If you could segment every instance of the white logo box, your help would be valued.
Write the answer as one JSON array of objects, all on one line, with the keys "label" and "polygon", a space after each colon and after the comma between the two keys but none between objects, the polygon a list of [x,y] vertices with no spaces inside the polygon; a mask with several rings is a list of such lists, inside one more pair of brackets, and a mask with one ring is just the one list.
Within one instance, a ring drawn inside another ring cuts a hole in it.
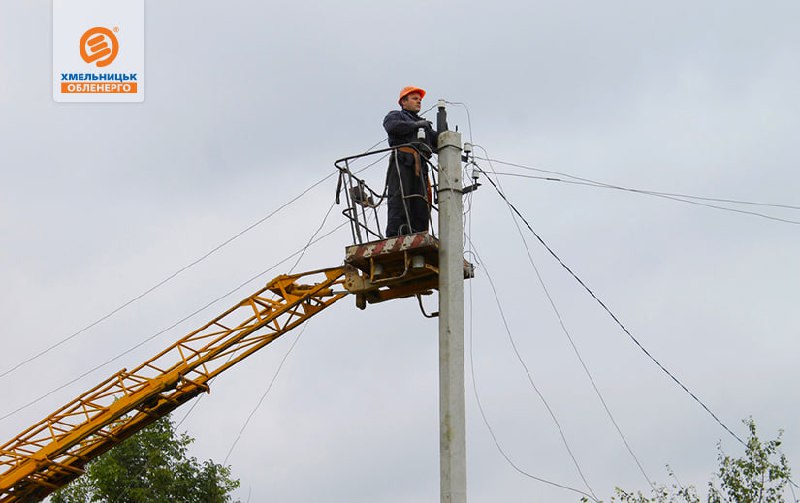
[{"label": "white logo box", "polygon": [[53,99],[58,102],[143,102],[145,84],[144,61],[144,0],[53,0]]}]

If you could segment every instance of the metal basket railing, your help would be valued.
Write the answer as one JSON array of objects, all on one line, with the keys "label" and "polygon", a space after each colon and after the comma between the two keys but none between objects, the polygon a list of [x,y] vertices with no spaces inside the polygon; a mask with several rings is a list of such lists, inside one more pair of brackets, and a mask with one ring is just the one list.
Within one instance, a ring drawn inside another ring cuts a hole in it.
[{"label": "metal basket railing", "polygon": [[[400,169],[396,155],[390,155],[402,148],[409,147],[415,150],[426,165],[429,179],[423,181],[423,186],[429,187],[430,191],[423,194],[406,194],[402,183],[400,184],[401,196],[404,202],[405,217],[408,230],[412,227],[405,202],[413,198],[423,198],[428,206],[429,233],[435,236],[433,225],[433,211],[438,211],[437,185],[436,174],[439,169],[429,160],[430,152],[425,144],[411,143],[346,157],[338,160],[334,164],[339,173],[335,199],[336,204],[341,204],[341,195],[344,194],[346,208],[341,212],[349,221],[354,244],[362,244],[369,241],[385,239],[380,223],[378,210],[388,198],[386,180],[380,193],[373,190],[352,168],[351,163],[357,159],[389,153],[390,163],[389,169]],[[421,171],[420,176],[426,176]]]}]

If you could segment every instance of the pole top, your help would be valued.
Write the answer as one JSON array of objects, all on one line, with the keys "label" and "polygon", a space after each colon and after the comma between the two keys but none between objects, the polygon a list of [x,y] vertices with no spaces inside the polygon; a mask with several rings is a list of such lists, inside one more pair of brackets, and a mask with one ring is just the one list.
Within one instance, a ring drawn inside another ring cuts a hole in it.
[{"label": "pole top", "polygon": [[453,147],[461,151],[462,147],[461,132],[447,130],[440,133],[438,139],[438,146],[439,150],[448,147]]}]

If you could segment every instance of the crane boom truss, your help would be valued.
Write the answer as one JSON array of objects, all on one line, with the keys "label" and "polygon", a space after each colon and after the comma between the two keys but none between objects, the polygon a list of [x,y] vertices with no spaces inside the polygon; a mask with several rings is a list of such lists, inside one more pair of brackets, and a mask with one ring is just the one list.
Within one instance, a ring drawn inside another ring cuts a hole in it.
[{"label": "crane boom truss", "polygon": [[[348,294],[345,290],[333,290],[344,283],[345,266],[276,277],[266,286],[202,327],[190,333],[132,371],[121,370],[0,447],[0,503],[38,501],[83,473],[85,464],[172,410],[209,389],[210,380]],[[313,277],[317,282],[310,285],[300,284],[299,280]]]}]

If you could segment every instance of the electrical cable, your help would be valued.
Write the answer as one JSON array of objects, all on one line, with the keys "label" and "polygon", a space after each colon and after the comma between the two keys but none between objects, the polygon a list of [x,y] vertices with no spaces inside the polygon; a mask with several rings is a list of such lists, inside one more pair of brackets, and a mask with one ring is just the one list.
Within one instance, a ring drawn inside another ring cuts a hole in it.
[{"label": "electrical cable", "polygon": [[[140,294],[130,299],[100,318],[30,357],[26,358],[7,370],[0,372],[0,379],[10,374],[25,365],[34,361],[103,322],[132,304],[143,298],[167,283],[182,273],[203,261],[232,242],[260,225],[288,206],[295,202],[312,190],[336,174],[332,172],[305,189],[301,193],[236,234],[228,238],[195,260],[177,270]],[[379,162],[389,154],[357,171],[358,174]],[[365,150],[366,153],[387,140],[384,139]],[[430,111],[433,107],[422,113]]]},{"label": "electrical cable", "polygon": [[[303,249],[299,249],[272,266],[262,271],[221,296],[213,300],[166,328],[156,333],[114,357],[98,365],[56,388],[35,399],[0,417],[0,421],[12,416],[63,389],[79,381],[85,377],[104,367],[130,353],[159,336],[183,323],[211,306],[235,293],[239,290],[281,265],[303,252]],[[347,225],[346,221],[327,233],[314,240],[314,244],[336,232]]]},{"label": "electrical cable", "polygon": [[313,241],[322,229],[335,206],[335,203],[332,203],[330,207],[326,213],[321,223],[309,239],[295,262],[289,270],[288,274],[292,274],[295,269],[299,264],[308,249]]},{"label": "electrical cable", "polygon": [[472,289],[470,285],[470,312],[469,316],[470,324],[469,342],[470,366],[474,393],[477,405],[483,421],[493,440],[496,447],[504,459],[518,472],[527,477],[552,486],[578,493],[589,498],[593,501],[600,503],[585,478],[574,456],[567,443],[562,429],[552,410],[541,393],[533,382],[529,369],[520,356],[512,337],[493,282],[484,262],[480,258],[469,238],[470,252],[474,254],[482,265],[482,269],[485,273],[494,293],[499,311],[507,332],[512,343],[512,347],[526,371],[529,381],[549,412],[559,431],[562,441],[566,447],[567,451],[578,471],[581,478],[591,494],[575,488],[561,484],[530,474],[518,466],[503,449],[489,421],[479,396],[474,361],[472,315]]},{"label": "electrical cable", "polygon": [[[283,209],[292,204],[334,175],[333,171],[307,188],[298,195],[236,234],[230,237],[199,258],[178,270],[141,294],[131,299],[92,323],[36,354],[22,361],[0,374],[0,379],[25,365],[41,357],[101,323],[135,302],[146,296],[187,270],[201,262],[230,243],[266,221]],[[93,368],[61,386],[0,417],[1,421],[27,408],[76,382],[138,348],[162,334],[168,331],[236,291],[234,290],[208,304],[172,325],[131,348],[127,351]],[[238,287],[237,290],[260,276],[282,264],[298,254],[304,254],[309,245],[296,252],[272,267]],[[377,160],[358,170],[357,173],[363,172],[389,155],[387,154]],[[346,224],[342,224],[331,232],[319,239],[326,237]],[[386,140],[382,140],[366,150],[368,151]],[[197,406],[196,400],[189,413]],[[182,424],[186,416],[178,424]]]},{"label": "electrical cable", "polygon": [[[800,222],[749,211],[697,202],[705,201],[800,210],[800,206],[783,204],[767,203],[701,196],[637,189],[609,184],[554,171],[543,170],[513,163],[492,159],[483,147],[478,145],[486,154],[486,158],[474,157],[489,161],[490,165],[493,161],[498,163],[530,170],[561,175],[574,180],[566,180],[549,177],[535,177],[511,173],[498,173],[491,167],[495,175],[505,175],[540,179],[548,181],[556,181],[611,189],[656,196],[681,202],[752,215],[793,224],[800,224]],[[609,309],[561,259],[553,251],[532,228],[527,221],[504,195],[499,187],[487,176],[490,182],[512,211],[516,213],[545,248],[602,307],[623,330],[650,359],[697,402],[730,434],[741,443],[745,443],[734,433],[693,393],[648,352]],[[613,424],[622,438],[629,452],[634,458],[642,473],[652,488],[653,484],[644,471],[638,459],[632,451],[607,406],[577,349],[568,333],[536,266],[533,264],[527,244],[523,237],[529,259],[550,302],[559,319],[559,321],[579,359]],[[790,480],[790,487],[795,501],[794,493]],[[515,217],[514,224],[519,228]]]},{"label": "electrical cable", "polygon": [[[663,195],[667,195],[707,201],[732,203],[746,205],[763,206],[796,210],[800,210],[800,205],[795,205],[772,203],[757,202],[725,198],[716,198],[677,193],[643,190],[641,192]],[[479,159],[537,172],[560,175],[571,179],[590,183],[611,188],[617,188],[625,190],[635,190],[586,178],[573,175],[563,172],[542,169],[511,162],[494,159],[489,158],[488,153],[486,158],[475,157]],[[484,152],[487,151],[481,147]]]},{"label": "electrical cable", "polygon": [[[256,406],[249,415],[228,452],[223,463],[225,465],[233,450],[245,429],[271,389],[284,363],[294,348],[300,337],[308,325],[307,321],[303,326],[301,331],[281,361],[267,389],[262,395]],[[309,239],[302,252],[297,259],[294,264],[289,270],[290,275],[297,266],[314,239],[322,229],[335,205],[334,202],[325,215],[322,222]],[[230,358],[233,358],[233,353]]]},{"label": "electrical cable", "polygon": [[[506,198],[499,187],[487,176],[497,192],[506,202],[512,212],[512,218],[525,246],[529,260],[560,324],[605,410],[627,449],[650,486],[655,486],[644,470],[638,458],[632,450],[624,434],[610,411],[591,374],[566,327],[560,314],[538,270],[533,261],[526,241],[513,214],[514,211],[520,216],[533,234],[558,261],[600,304],[612,317],[617,323],[652,360],[687,392],[726,430],[738,440],[743,441],[720,421],[715,414],[656,360],[641,345],[605,305],[561,260],[533,230],[530,225],[512,204]],[[688,201],[679,197],[710,201],[772,206],[795,209],[800,209],[798,206],[782,205],[776,205],[765,203],[756,203],[726,199],[717,199],[669,193],[659,193],[652,191],[639,191],[572,176],[564,173],[548,172],[572,178],[598,186],[620,190],[627,190],[649,194],[694,204],[705,205],[694,201]],[[468,106],[464,103],[446,101],[446,103],[463,106],[467,115],[470,139],[470,143],[475,147],[472,135],[471,119]],[[785,220],[757,213],[711,205],[707,205],[714,208],[741,212],[778,220]],[[515,164],[502,162],[509,165],[537,171],[546,171]],[[484,147],[478,145],[484,152],[489,163],[493,161]],[[800,223],[792,221],[786,221],[790,223]],[[477,168],[483,172],[476,164]]]},{"label": "electrical cable", "polygon": [[[554,482],[531,474],[520,468],[503,449],[489,421],[480,399],[475,371],[473,344],[473,311],[472,282],[469,287],[469,351],[470,371],[473,387],[473,391],[481,417],[490,434],[496,447],[502,456],[515,471],[527,477],[545,484],[578,493],[598,503],[599,501],[586,480],[575,458],[568,445],[562,429],[555,416],[541,393],[535,385],[528,369],[516,348],[505,318],[496,290],[487,269],[486,271],[487,276],[493,289],[499,310],[513,347],[528,376],[529,381],[549,412],[559,431],[563,442],[581,478],[591,494],[578,489]],[[468,195],[468,208],[462,217],[468,221],[466,227],[470,232],[465,234],[465,240],[468,244],[468,253],[475,256],[481,262],[470,237],[472,233],[472,191]],[[472,131],[469,111],[465,104],[462,104],[467,112],[470,137],[472,143]]]},{"label": "electrical cable", "polygon": [[474,145],[472,133],[471,119],[469,109],[465,103],[459,102],[453,102],[445,100],[445,103],[450,104],[462,106],[466,112],[468,124],[468,132],[470,140],[470,143]]},{"label": "electrical cable", "polygon": [[615,190],[647,195],[689,204],[754,216],[767,219],[791,224],[800,225],[800,221],[770,215],[763,213],[707,203],[700,201],[724,202],[724,203],[777,208],[793,210],[800,210],[800,206],[772,203],[757,202],[741,200],[707,197],[676,193],[656,191],[632,188],[601,182],[564,173],[539,169],[489,158],[487,154],[485,158],[475,157],[479,159],[529,170],[560,175],[572,180],[567,180],[551,177],[538,177],[514,173],[496,173],[500,175],[536,179]]},{"label": "electrical cable", "polygon": [[423,116],[435,108],[436,108],[437,105],[434,105],[423,111],[417,114]]},{"label": "electrical cable", "polygon": [[[234,293],[238,290],[297,255],[301,258],[309,246],[329,236],[347,224],[343,223],[317,240],[308,243],[304,247],[220,297],[214,300],[168,327],[158,332],[120,354],[92,368],[66,383],[23,405],[0,417],[0,422],[34,405],[42,400],[67,387],[121,358],[168,331],[172,329]],[[135,298],[130,300],[113,311],[84,328],[28,359],[1,374],[0,378],[12,372],[26,364],[46,354],[84,332],[104,321],[123,309],[166,283],[184,271],[204,260],[220,249],[267,220],[284,208],[295,202],[303,196],[335,174],[335,171],[319,180],[295,197],[235,235],[229,238],[201,257],[188,265],[180,269],[167,278]],[[376,164],[389,155],[385,154],[377,160],[359,169],[357,173],[363,172]],[[201,395],[177,425],[182,424],[197,405],[203,395]],[[323,220],[323,226],[333,208],[333,204]],[[368,151],[386,140],[382,140],[366,150]],[[299,258],[293,267],[299,263]]]},{"label": "electrical cable", "polygon": [[[473,139],[473,134],[471,122],[471,117],[469,109],[466,103],[453,101],[444,100],[446,104],[457,105],[463,107],[466,113],[468,126],[468,132],[469,140],[470,144],[474,144]],[[470,192],[467,198],[466,205],[465,214],[470,211],[472,202],[472,192]],[[467,163],[463,168],[462,180],[470,179],[470,175],[467,170],[470,163]]]},{"label": "electrical cable", "polygon": [[[254,415],[257,411],[272,388],[275,381],[289,355],[292,351],[307,327],[309,322],[306,322],[281,361],[267,388],[262,395],[260,399],[249,415],[239,432],[228,452],[223,463],[225,465],[247,426]],[[321,224],[309,239],[301,254],[290,269],[289,274],[295,269],[303,257],[305,252],[311,244],[317,235],[322,229],[335,205],[334,202],[325,215]]]},{"label": "electrical cable", "polygon": [[[239,435],[228,453],[222,465],[225,465],[233,449],[250,420],[263,401],[273,384],[284,363],[307,326],[306,323],[281,362],[271,382],[269,387],[262,397],[259,403],[248,418],[245,424],[240,431]],[[333,203],[325,216],[321,224],[313,234],[302,250],[302,251],[294,265],[290,270],[290,274],[302,258],[305,252],[311,245],[315,238],[324,226],[334,206]],[[176,429],[180,427],[183,423],[193,411],[206,394],[204,393],[197,398],[182,419],[175,425]],[[217,378],[215,376],[209,384]],[[229,358],[233,358],[233,353]]]},{"label": "electrical cable", "polygon": [[64,338],[34,355],[18,363],[9,369],[0,373],[0,378],[4,377],[25,365],[41,357],[101,323],[125,308],[146,296],[187,270],[198,264],[235,240],[263,223],[283,209],[295,202],[328,179],[334,176],[335,172],[332,172],[310,186],[290,200],[236,234],[225,240],[200,257],[179,269],[142,293],[134,297],[100,318],[74,333]]},{"label": "electrical cable", "polygon": [[[670,196],[697,200],[728,203],[745,205],[771,207],[778,208],[796,210],[800,210],[800,206],[775,203],[769,203],[741,200],[709,197],[642,189],[631,188],[592,180],[556,172],[547,172],[559,175],[574,179],[572,180],[566,180],[549,177],[536,177],[529,175],[523,175],[515,173],[507,173],[497,172],[498,175],[504,175],[534,178],[550,181],[555,181],[608,188],[628,191],[652,195]],[[505,162],[487,158],[478,158],[480,159],[530,170],[533,171],[547,171],[515,164]]]},{"label": "electrical cable", "polygon": [[352,173],[355,174],[359,174],[365,171],[371,167],[375,165],[381,161],[389,157],[390,153],[387,152],[382,156],[375,161],[361,168],[354,172]]},{"label": "electrical cable", "polygon": [[[335,203],[333,203],[325,215],[322,222],[309,239],[294,264],[289,270],[288,274],[291,274],[297,266],[307,250],[310,246],[315,238],[323,228],[329,216],[335,205]],[[179,422],[176,427],[179,427],[189,416],[203,397],[208,395],[207,393],[203,393],[195,399],[191,407]],[[228,358],[229,362],[235,355],[233,352]],[[217,376],[216,376],[207,384],[211,385]]]},{"label": "electrical cable", "polygon": [[[557,319],[562,331],[568,340],[590,383],[602,406],[621,439],[625,447],[650,487],[654,490],[657,488],[644,469],[638,457],[633,451],[625,435],[613,415],[596,383],[596,382],[564,322],[563,318],[552,297],[544,281],[542,276],[531,255],[531,251],[525,238],[516,216],[509,208],[513,222],[524,245],[529,262],[533,269],[540,285],[543,290],[551,308]],[[492,171],[496,176],[496,173],[490,160],[489,164]],[[503,191],[502,187],[498,179],[498,189]],[[477,146],[480,148],[489,156],[483,146]]]},{"label": "electrical cable", "polygon": [[514,212],[519,216],[526,225],[529,230],[544,247],[558,262],[578,283],[606,312],[614,321],[628,336],[643,353],[688,394],[726,431],[743,445],[746,445],[744,441],[719,419],[719,417],[684,384],[658,361],[633,335],[622,323],[616,315],[597,296],[572,269],[567,266],[563,261],[541,237],[535,232],[530,224],[514,205],[511,203],[485,171],[481,170],[499,195]]},{"label": "electrical cable", "polygon": [[[551,177],[543,177],[513,173],[496,172],[495,174],[501,176],[508,176],[559,182],[570,184],[624,191],[639,194],[652,196],[684,203],[716,209],[755,216],[771,220],[798,225],[800,221],[787,219],[753,211],[744,210],[690,200],[688,198],[692,197],[698,199],[702,199],[697,196],[686,196],[670,195],[666,193],[630,188],[615,186],[606,184],[559,179]],[[741,201],[727,200],[732,203],[757,205],[768,206],[779,206],[779,205]],[[786,207],[789,205],[784,205],[781,207]]]},{"label": "electrical cable", "polygon": [[389,142],[387,138],[384,138],[365,150],[363,153],[363,154],[367,154],[371,152],[371,150],[385,142]]},{"label": "electrical cable", "polygon": [[[183,423],[194,410],[203,398],[208,393],[202,393],[194,400],[191,406],[184,415],[180,421],[176,424],[176,428],[180,427]],[[212,378],[212,381],[216,378]],[[211,383],[209,381],[209,386]]]},{"label": "electrical cable", "polygon": [[[563,443],[577,470],[584,484],[592,495],[580,492],[586,496],[594,499],[594,501],[599,501],[590,486],[568,444],[562,429],[555,415],[544,397],[534,383],[529,369],[522,358],[517,348],[510,331],[493,282],[487,270],[485,271],[492,287],[503,322],[515,353],[526,372],[530,383],[546,407],[557,427]],[[477,388],[475,384],[474,369],[473,365],[473,386],[483,419],[501,453],[512,466],[522,473],[544,482],[551,483],[521,471],[502,450],[487,420],[477,394]],[[453,102],[445,100],[446,104],[461,105],[466,111],[470,143],[474,144],[471,121],[471,117],[468,106],[462,102]],[[464,214],[465,219],[470,214],[469,223],[471,232],[472,191],[467,198],[467,208]],[[472,366],[472,315],[470,311],[470,362]],[[469,251],[474,254],[480,259],[473,248],[471,240],[466,236],[470,246]],[[462,179],[469,179],[468,174],[464,173]],[[472,291],[470,286],[470,297]],[[555,484],[560,487],[566,487]]]},{"label": "electrical cable", "polygon": [[[335,203],[331,205],[318,229],[314,232],[309,240],[300,253],[300,255],[289,271],[290,274],[297,266],[305,253],[318,233],[321,231],[335,205]],[[187,412],[177,424],[176,427],[180,427],[194,410],[202,399],[208,394],[204,393],[197,397]],[[389,154],[387,153],[375,161],[359,169],[356,173],[360,173],[368,169],[387,157]],[[382,140],[365,150],[366,154],[372,149],[387,140]],[[234,357],[232,354],[230,358]],[[212,381],[217,378],[215,377]]]},{"label": "electrical cable", "polygon": [[261,396],[259,400],[248,416],[238,433],[227,453],[222,464],[226,465],[234,449],[238,443],[244,431],[247,427],[255,414],[260,407],[271,390],[284,364],[305,331],[308,325],[308,321],[303,325],[302,329],[284,355],[270,381],[268,386]]},{"label": "electrical cable", "polygon": [[533,380],[530,369],[523,359],[521,354],[511,333],[510,328],[499,300],[498,294],[485,262],[481,260],[480,256],[475,252],[478,259],[483,265],[483,270],[486,274],[495,297],[502,321],[515,355],[525,371],[529,382],[540,399],[551,417],[557,428],[563,444],[574,464],[582,481],[592,495],[596,498],[595,494],[588,482],[566,439],[563,429],[554,412]]}]

